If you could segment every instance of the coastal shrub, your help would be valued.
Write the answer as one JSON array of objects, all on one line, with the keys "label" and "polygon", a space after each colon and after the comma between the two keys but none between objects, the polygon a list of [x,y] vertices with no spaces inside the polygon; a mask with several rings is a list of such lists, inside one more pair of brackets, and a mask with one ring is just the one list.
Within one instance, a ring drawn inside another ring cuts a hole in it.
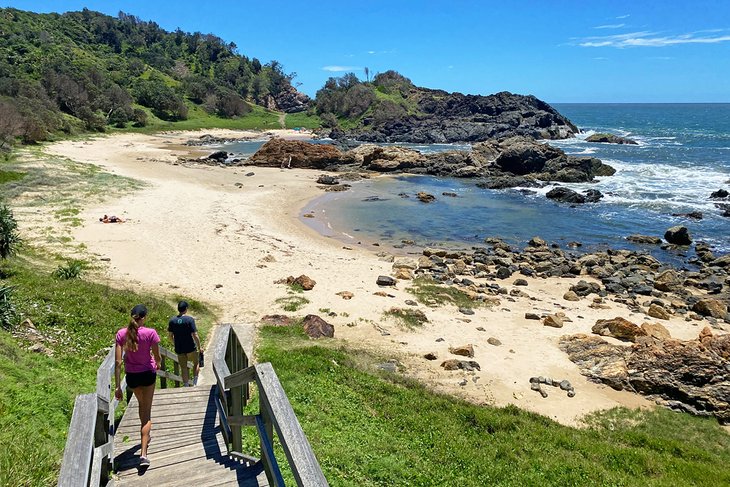
[{"label": "coastal shrub", "polygon": [[18,226],[11,209],[6,204],[0,204],[0,259],[7,259],[15,253],[22,242],[19,234],[17,230]]},{"label": "coastal shrub", "polygon": [[0,286],[0,327],[7,329],[11,328],[15,324],[17,313],[13,301],[13,286]]},{"label": "coastal shrub", "polygon": [[51,274],[56,278],[68,280],[69,279],[74,279],[79,278],[86,267],[85,261],[73,259],[68,261],[65,265],[61,265]]}]

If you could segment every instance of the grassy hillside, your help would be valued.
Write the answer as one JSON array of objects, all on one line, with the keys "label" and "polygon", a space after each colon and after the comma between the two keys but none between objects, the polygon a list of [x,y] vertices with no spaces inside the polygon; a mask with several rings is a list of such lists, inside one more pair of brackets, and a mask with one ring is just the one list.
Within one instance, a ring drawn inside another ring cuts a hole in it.
[{"label": "grassy hillside", "polygon": [[[262,106],[284,106],[283,110],[294,112],[306,108],[306,97],[296,92],[291,83],[293,76],[285,73],[282,65],[274,60],[265,64],[240,53],[237,46],[211,34],[164,31],[156,24],[125,13],[112,17],[85,9],[80,12],[41,14],[0,7],[0,31],[4,39],[0,46],[0,150],[6,149],[16,140],[28,143],[85,131],[104,131],[110,128],[187,129],[219,127],[234,128],[279,128],[278,113],[266,111]],[[298,113],[295,126],[318,127],[318,118]]]}]

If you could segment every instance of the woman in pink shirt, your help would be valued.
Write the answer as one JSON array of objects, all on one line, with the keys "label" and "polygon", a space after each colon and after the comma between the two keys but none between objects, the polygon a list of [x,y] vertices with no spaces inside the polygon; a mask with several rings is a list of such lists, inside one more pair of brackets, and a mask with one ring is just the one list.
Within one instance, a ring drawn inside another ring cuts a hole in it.
[{"label": "woman in pink shirt", "polygon": [[151,422],[151,410],[156,381],[156,372],[159,368],[161,361],[159,346],[160,338],[154,329],[145,327],[144,323],[147,315],[147,308],[141,304],[135,306],[131,311],[131,319],[127,327],[119,330],[116,335],[115,356],[115,397],[120,401],[123,396],[121,388],[121,366],[124,362],[127,386],[132,389],[139,405],[138,410],[141,423],[141,441],[140,466],[147,467],[151,464],[147,457],[147,448],[150,440]]}]

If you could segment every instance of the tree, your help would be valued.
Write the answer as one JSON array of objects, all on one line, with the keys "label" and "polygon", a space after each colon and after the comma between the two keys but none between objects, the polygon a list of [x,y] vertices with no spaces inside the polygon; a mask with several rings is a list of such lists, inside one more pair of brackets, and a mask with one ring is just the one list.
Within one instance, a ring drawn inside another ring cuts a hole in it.
[{"label": "tree", "polygon": [[12,210],[6,204],[0,204],[0,259],[4,260],[15,254],[22,241],[17,230],[17,222],[14,217]]}]

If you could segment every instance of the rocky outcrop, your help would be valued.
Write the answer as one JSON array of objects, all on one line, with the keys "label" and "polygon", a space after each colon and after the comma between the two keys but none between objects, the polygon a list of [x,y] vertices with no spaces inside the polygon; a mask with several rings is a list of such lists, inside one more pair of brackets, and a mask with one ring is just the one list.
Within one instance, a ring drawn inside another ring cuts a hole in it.
[{"label": "rocky outcrop", "polygon": [[586,138],[586,142],[602,143],[621,144],[638,145],[637,142],[631,139],[619,136],[612,134],[602,133],[598,133],[590,136]]},{"label": "rocky outcrop", "polygon": [[279,138],[273,138],[264,144],[247,162],[248,164],[265,167],[308,168],[323,169],[327,166],[341,164],[347,160],[339,149],[329,144],[316,144],[295,140],[287,140]]},{"label": "rocky outcrop", "polygon": [[704,328],[696,340],[683,341],[672,339],[643,341],[630,347],[609,344],[600,338],[583,335],[561,337],[560,346],[579,367],[582,374],[593,380],[605,383],[618,390],[624,389],[652,397],[660,403],[673,408],[704,416],[715,415],[721,423],[730,423],[730,370],[726,365],[730,357],[730,335],[713,335],[709,328]]},{"label": "rocky outcrop", "polygon": [[295,113],[305,111],[309,106],[311,99],[305,94],[300,92],[290,85],[289,85],[279,91],[274,98],[275,108],[287,113]]},{"label": "rocky outcrop", "polygon": [[370,118],[364,119],[361,127],[346,131],[338,131],[333,135],[366,142],[395,142],[434,143],[475,142],[514,136],[524,136],[536,139],[561,139],[569,137],[579,132],[578,128],[549,105],[533,96],[525,96],[503,92],[488,96],[470,95],[413,87],[408,92],[409,101],[417,107],[417,113],[381,121]]}]

